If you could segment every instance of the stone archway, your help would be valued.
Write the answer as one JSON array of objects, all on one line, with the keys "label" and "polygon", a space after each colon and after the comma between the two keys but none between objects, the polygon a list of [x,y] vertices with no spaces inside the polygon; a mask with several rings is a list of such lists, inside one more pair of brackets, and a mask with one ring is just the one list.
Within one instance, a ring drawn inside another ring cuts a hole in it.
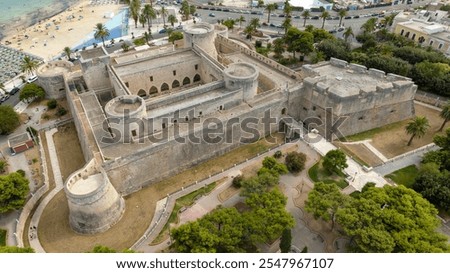
[{"label": "stone archway", "polygon": [[158,91],[157,87],[153,86],[149,89],[149,95],[157,94],[158,92]]},{"label": "stone archway", "polygon": [[140,89],[137,94],[139,97],[146,97],[147,95],[146,91],[142,89]]},{"label": "stone archway", "polygon": [[196,74],[193,79],[193,82],[198,82],[202,79],[201,78],[199,74]]},{"label": "stone archway", "polygon": [[180,84],[178,80],[174,80],[172,84],[172,88],[176,88],[180,86]]},{"label": "stone archway", "polygon": [[161,92],[163,92],[169,90],[169,85],[167,83],[163,83],[161,86]]},{"label": "stone archway", "polygon": [[183,80],[182,84],[184,85],[182,86],[187,85],[191,83],[191,81],[189,77],[185,77]]}]

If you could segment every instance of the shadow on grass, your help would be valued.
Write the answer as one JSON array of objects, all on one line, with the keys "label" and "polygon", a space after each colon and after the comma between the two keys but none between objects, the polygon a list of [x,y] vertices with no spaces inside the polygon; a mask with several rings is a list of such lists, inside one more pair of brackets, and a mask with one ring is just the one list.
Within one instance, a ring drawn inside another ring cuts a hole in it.
[{"label": "shadow on grass", "polygon": [[345,175],[342,173],[337,174],[335,173],[330,174],[329,172],[322,167],[322,160],[320,160],[308,170],[308,174],[312,181],[315,182],[322,182],[326,184],[328,184],[335,183],[339,188],[343,189],[348,186],[348,184],[345,180]]}]

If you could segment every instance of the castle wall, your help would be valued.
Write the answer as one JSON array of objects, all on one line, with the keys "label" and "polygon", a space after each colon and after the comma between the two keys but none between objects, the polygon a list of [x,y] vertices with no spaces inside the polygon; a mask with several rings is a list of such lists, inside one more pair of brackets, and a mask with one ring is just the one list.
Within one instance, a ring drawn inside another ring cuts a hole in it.
[{"label": "castle wall", "polygon": [[[138,95],[142,95],[143,94],[138,92],[141,90],[145,91],[144,96],[157,94],[150,90],[155,87],[158,93],[167,92],[177,87],[173,87],[174,82],[178,80],[178,86],[183,86],[183,80],[187,77],[189,78],[189,82],[187,85],[194,83],[194,77],[198,74],[202,74],[203,71],[207,69],[202,63],[200,58],[191,58],[193,59],[181,60],[179,62],[167,65],[162,63],[160,67],[129,75],[121,76],[122,81],[127,85],[131,94]],[[163,84],[167,84],[169,90],[161,91]]]},{"label": "castle wall", "polygon": [[66,83],[66,96],[68,104],[76,129],[80,145],[81,146],[85,162],[88,162],[93,156],[93,151],[90,146],[88,137],[88,132],[90,132],[90,128],[86,126],[88,124],[86,115],[82,107],[79,97],[73,92],[69,91],[69,88]]},{"label": "castle wall", "polygon": [[112,87],[111,81],[107,70],[107,66],[109,63],[109,56],[105,56],[100,58],[95,58],[86,62],[82,62],[83,77],[86,84],[89,90],[107,89]]},{"label": "castle wall", "polygon": [[[239,120],[254,121],[256,117],[259,122],[264,115],[264,112],[270,109],[273,117],[279,118],[283,109],[286,107],[286,100],[271,100],[263,104],[256,105],[249,111],[233,113],[233,119],[225,123],[223,131],[219,134],[214,134],[230,140],[212,144],[201,141],[201,143],[194,143],[190,141],[186,141],[186,143],[179,143],[174,140],[170,140],[139,151],[128,157],[104,163],[104,167],[114,186],[120,194],[129,194],[138,190],[147,185],[160,181],[165,178],[178,173],[186,169],[204,161],[223,154],[245,143],[253,142],[257,139],[250,138],[249,129],[248,127],[245,132],[239,129]],[[254,132],[258,133],[260,138],[264,136],[264,125],[260,122],[254,125]],[[204,129],[199,129],[192,133],[190,139],[199,138],[205,133]],[[268,131],[274,132],[278,130],[278,123],[273,123]],[[218,118],[221,116],[210,116],[214,118]]]},{"label": "castle wall", "polygon": [[46,94],[46,98],[51,99],[60,99],[65,97],[65,82],[64,73],[72,71],[73,64],[67,61],[55,61],[50,63],[45,64],[40,67],[37,72],[38,80],[38,85],[44,88]]}]

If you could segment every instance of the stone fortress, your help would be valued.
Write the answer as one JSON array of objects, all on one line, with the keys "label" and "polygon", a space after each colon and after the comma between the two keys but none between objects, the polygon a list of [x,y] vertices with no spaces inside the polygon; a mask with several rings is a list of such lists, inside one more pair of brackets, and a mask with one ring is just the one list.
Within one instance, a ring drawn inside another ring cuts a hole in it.
[{"label": "stone fortress", "polygon": [[[409,118],[414,114],[413,96],[417,88],[410,79],[338,60],[304,66],[301,72],[294,71],[253,51],[241,43],[227,37],[227,28],[204,23],[184,26],[184,39],[172,44],[108,55],[103,48],[82,51],[80,61],[75,65],[65,61],[58,61],[42,65],[38,71],[38,80],[51,98],[66,97],[74,120],[84,156],[87,164],[69,177],[65,183],[65,191],[69,203],[71,228],[80,233],[95,233],[105,231],[118,221],[126,208],[122,196],[132,193],[208,159],[221,155],[244,143],[252,142],[272,132],[284,130],[289,138],[299,137],[301,132],[291,129],[293,123],[315,128],[330,140],[338,130],[345,136]],[[347,116],[339,128],[324,122],[326,116],[331,117],[331,121]],[[266,122],[270,118],[273,122]]]}]

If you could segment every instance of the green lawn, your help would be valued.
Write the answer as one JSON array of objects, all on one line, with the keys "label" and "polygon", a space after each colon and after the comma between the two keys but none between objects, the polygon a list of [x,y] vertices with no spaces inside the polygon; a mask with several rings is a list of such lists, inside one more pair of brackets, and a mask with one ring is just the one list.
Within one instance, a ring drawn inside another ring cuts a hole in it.
[{"label": "green lawn", "polygon": [[6,246],[6,239],[7,231],[3,229],[0,229],[0,246]]},{"label": "green lawn", "polygon": [[170,223],[176,223],[178,220],[178,216],[179,210],[183,207],[188,207],[192,205],[198,197],[203,196],[201,195],[206,195],[212,191],[218,183],[219,181],[210,184],[193,192],[181,197],[176,200],[175,205],[171,213],[167,222],[159,234],[152,243],[155,244],[161,243],[163,241],[168,237],[169,227]]},{"label": "green lawn", "polygon": [[416,176],[418,175],[418,170],[416,166],[415,165],[411,165],[404,168],[398,170],[390,174],[386,175],[387,178],[389,178],[395,182],[396,184],[403,185],[408,188],[412,188],[413,184],[414,184]]},{"label": "green lawn", "polygon": [[344,142],[346,141],[348,142],[359,141],[373,138],[374,135],[387,131],[401,127],[405,125],[405,121],[400,121],[398,122],[393,123],[380,127],[376,128],[356,134],[355,135],[347,136],[341,139],[340,140]]},{"label": "green lawn", "polygon": [[327,184],[334,183],[339,187],[343,189],[348,186],[348,184],[345,180],[344,178],[344,174],[328,174],[328,172],[323,169],[321,165],[321,161],[319,161],[308,170],[308,174],[311,179],[315,182],[322,182]]}]

